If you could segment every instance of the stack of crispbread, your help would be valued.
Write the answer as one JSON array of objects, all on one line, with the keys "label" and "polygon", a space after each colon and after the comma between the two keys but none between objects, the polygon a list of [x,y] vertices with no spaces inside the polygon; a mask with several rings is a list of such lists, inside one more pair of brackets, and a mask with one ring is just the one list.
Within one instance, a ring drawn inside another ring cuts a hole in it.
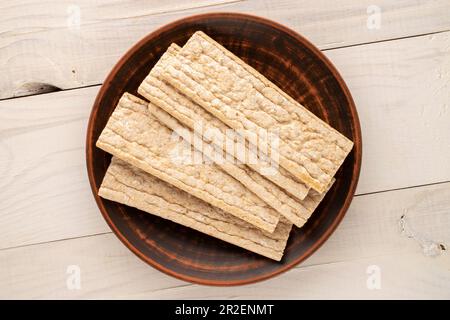
[{"label": "stack of crispbread", "polygon": [[[282,258],[292,225],[300,228],[304,225],[334,182],[334,175],[352,148],[353,143],[310,112],[255,70],[202,32],[198,30],[182,48],[172,44],[137,90],[148,102],[125,92],[96,143],[98,147],[112,154],[113,158],[98,194],[104,198],[132,206],[207,234],[278,261]],[[269,146],[264,154],[256,153],[252,132],[277,132],[277,144]],[[233,149],[245,150],[246,157],[240,158],[227,147],[223,139],[215,139],[203,134],[211,129],[227,138],[231,129],[240,133],[232,137]],[[274,171],[266,172],[267,166],[258,162],[246,161],[251,157],[280,165]],[[225,156],[219,162],[212,156],[217,149]],[[185,160],[207,159],[200,163]],[[195,128],[201,123],[201,131]]]}]

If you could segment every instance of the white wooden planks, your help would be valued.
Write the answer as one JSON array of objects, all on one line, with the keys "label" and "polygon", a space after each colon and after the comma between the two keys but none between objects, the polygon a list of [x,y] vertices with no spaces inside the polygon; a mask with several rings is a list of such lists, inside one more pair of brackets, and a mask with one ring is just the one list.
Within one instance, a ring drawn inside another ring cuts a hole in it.
[{"label": "white wooden planks", "polygon": [[[266,299],[291,298],[449,298],[450,274],[449,270],[450,256],[444,251],[437,257],[426,256],[417,243],[401,234],[398,222],[405,209],[411,228],[431,239],[446,244],[450,243],[450,217],[448,210],[450,203],[450,182],[431,186],[394,191],[356,197],[347,215],[338,229],[320,250],[298,267],[271,280],[238,288],[218,288],[193,285],[171,278],[148,266],[125,248],[113,234],[108,234],[48,243],[12,249],[0,250],[0,297],[33,298],[186,298],[192,299],[227,298],[262,298]],[[81,290],[69,290],[65,284],[70,275],[65,272],[70,265],[79,266],[81,273]],[[366,284],[372,268],[380,268],[381,289],[369,289]]]},{"label": "white wooden planks", "polygon": [[[450,168],[446,163],[450,155],[448,98],[450,75],[445,66],[448,62],[446,53],[450,45],[450,32],[431,36],[425,36],[364,46],[332,50],[327,53],[343,73],[357,104],[363,133],[363,165],[357,193],[365,193],[450,180]],[[95,87],[0,101],[0,184],[3,191],[0,195],[0,249],[103,232],[108,230],[99,213],[93,200],[86,176],[84,143],[86,126],[89,112],[99,87]]]},{"label": "white wooden planks", "polygon": [[108,231],[110,231],[100,214],[92,196],[87,178],[84,147],[87,121],[90,108],[98,88],[78,90],[10,100],[0,102],[0,224],[0,248],[11,247]]},{"label": "white wooden planks", "polygon": [[[416,186],[450,180],[450,167],[446,164],[450,155],[450,89],[450,32],[436,33],[450,29],[450,4],[447,0],[357,1],[306,0],[300,3],[292,0],[268,1],[201,0],[186,2],[177,0],[159,1],[50,1],[44,5],[29,1],[0,4],[3,19],[0,23],[0,99],[49,91],[54,86],[66,89],[101,83],[109,70],[126,49],[143,36],[163,24],[194,13],[214,11],[238,11],[262,15],[283,23],[306,36],[322,49],[340,48],[326,52],[348,84],[357,105],[363,131],[363,167],[357,193],[362,194],[398,188],[408,189],[357,196],[339,228],[320,250],[299,267],[271,280],[238,288],[216,288],[193,285],[171,278],[148,266],[128,251],[110,231],[95,205],[86,177],[84,143],[87,118],[99,86],[25,98],[0,101],[0,261],[0,298],[345,298],[450,298],[449,240],[450,216],[450,183],[410,188]],[[429,257],[419,241],[402,236],[399,220],[403,214],[414,235],[422,241],[443,244],[446,250],[436,257]],[[81,266],[81,290],[67,290],[68,265]],[[368,290],[367,285],[367,268],[373,264],[381,269],[381,290]],[[367,29],[368,7],[374,4],[382,11],[380,29]],[[357,46],[352,45],[426,34],[435,34]]]},{"label": "white wooden planks", "polygon": [[160,1],[76,1],[48,1],[44,4],[30,0],[14,1],[14,5],[5,1],[0,6],[1,17],[0,26],[0,99],[50,91],[59,88],[66,89],[101,83],[111,68],[125,51],[142,37],[164,24],[179,18],[197,13],[228,11],[249,13],[266,17],[287,25],[305,36],[322,49],[326,49],[441,31],[450,29],[450,3],[446,0],[406,0],[400,1],[380,0],[375,3],[371,0],[356,1],[350,0],[340,0],[338,6],[334,0],[308,0],[299,2],[294,0],[271,1],[267,0],[210,0],[182,1],[178,0]]}]

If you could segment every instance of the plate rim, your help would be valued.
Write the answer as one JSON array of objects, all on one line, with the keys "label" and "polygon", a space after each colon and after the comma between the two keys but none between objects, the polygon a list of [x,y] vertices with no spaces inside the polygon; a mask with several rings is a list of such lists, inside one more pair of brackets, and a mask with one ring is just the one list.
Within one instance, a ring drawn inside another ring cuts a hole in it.
[{"label": "plate rim", "polygon": [[[103,82],[97,94],[91,110],[86,131],[86,167],[91,190],[98,207],[103,217],[114,234],[126,247],[147,264],[166,274],[181,280],[197,284],[213,286],[235,286],[255,283],[272,278],[285,272],[307,259],[323,245],[334,232],[344,217],[354,197],[360,174],[362,159],[362,137],[360,123],[355,103],[349,90],[344,80],[332,62],[319,49],[303,36],[281,23],[259,16],[245,13],[231,12],[211,12],[192,15],[175,20],[160,27],[146,35],[127,50],[115,64]],[[342,206],[337,215],[325,232],[301,255],[289,263],[281,265],[276,270],[250,278],[234,280],[212,280],[180,274],[164,266],[144,255],[141,251],[131,244],[112,221],[99,195],[95,183],[94,171],[91,151],[95,145],[93,139],[93,128],[101,100],[105,97],[106,86],[116,75],[120,68],[131,55],[151,39],[156,37],[179,24],[207,18],[223,18],[247,20],[267,25],[291,36],[303,44],[319,58],[326,66],[338,83],[349,103],[349,109],[354,120],[355,132],[354,144],[352,152],[358,149],[355,153],[355,162],[353,166],[354,179],[350,183],[349,191]]]}]

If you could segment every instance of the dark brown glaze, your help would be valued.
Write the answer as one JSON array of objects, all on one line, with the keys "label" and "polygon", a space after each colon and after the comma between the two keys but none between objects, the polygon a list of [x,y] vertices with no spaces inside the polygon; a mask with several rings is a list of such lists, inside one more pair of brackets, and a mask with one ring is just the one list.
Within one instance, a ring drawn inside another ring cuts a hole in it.
[{"label": "dark brown glaze", "polygon": [[[354,195],[361,167],[362,147],[360,127],[356,109],[348,89],[340,75],[328,59],[308,41],[293,31],[277,23],[258,17],[233,13],[214,13],[193,16],[173,22],[148,35],[129,50],[119,61],[106,79],[98,94],[93,107],[88,126],[86,151],[88,175],[95,199],[105,219],[113,231],[126,246],[144,261],[162,271],[177,278],[196,283],[212,285],[237,285],[255,282],[272,277],[291,268],[308,257],[322,245],[335,229],[345,214]],[[100,198],[97,194],[111,157],[106,153],[95,147],[95,143],[122,94],[126,91],[136,95],[138,86],[169,45],[174,42],[182,46],[196,30],[202,30],[259,71],[291,96],[354,142],[353,150],[337,173],[336,182],[312,217],[302,229],[293,228],[282,262],[276,262],[192,230],[141,211]]]}]

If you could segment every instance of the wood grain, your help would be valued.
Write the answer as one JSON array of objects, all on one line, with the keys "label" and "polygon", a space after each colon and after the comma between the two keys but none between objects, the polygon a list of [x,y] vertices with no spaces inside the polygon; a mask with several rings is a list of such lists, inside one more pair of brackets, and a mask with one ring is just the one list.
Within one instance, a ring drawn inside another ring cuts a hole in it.
[{"label": "wood grain", "polygon": [[[436,198],[434,186],[357,197],[340,227],[322,249],[298,268],[274,280],[240,288],[239,294],[233,289],[211,289],[187,284],[168,277],[140,262],[112,234],[64,241],[56,240],[105,232],[109,230],[101,218],[88,190],[84,164],[84,135],[87,116],[98,87],[0,102],[0,248],[7,248],[49,241],[54,242],[0,251],[0,297],[99,297],[176,298],[311,297],[402,298],[449,298],[448,252],[437,258],[424,257],[418,244],[395,233],[399,212],[417,212],[409,208],[419,202],[420,214],[408,215],[414,228],[431,238],[448,243],[448,192],[439,191]],[[3,19],[0,23],[0,96],[4,98],[50,91],[60,88],[73,88],[100,83],[120,55],[141,37],[162,24],[192,13],[221,10],[256,13],[284,23],[305,35],[322,49],[328,49],[448,30],[450,3],[446,0],[376,1],[382,11],[382,27],[375,30],[366,29],[367,8],[373,1],[332,0],[279,1],[257,0],[219,4],[225,1],[195,1],[186,6],[179,0],[150,1],[77,1],[81,9],[81,25],[79,29],[68,22],[76,9],[67,5],[73,1],[49,1],[44,5],[29,1],[0,4]],[[448,58],[449,46],[448,33],[328,51],[327,53],[343,75],[358,106],[365,144],[363,167],[358,194],[450,180],[449,170],[445,163],[449,157],[448,96],[449,73]],[[82,291],[68,291],[65,285],[67,264],[82,264]],[[367,290],[365,286],[367,264],[382,265],[382,290]]]},{"label": "wood grain", "polygon": [[[449,270],[450,258],[448,251],[450,240],[450,216],[448,210],[450,203],[450,182],[445,184],[358,196],[354,200],[345,218],[338,229],[319,251],[298,267],[274,279],[253,285],[237,288],[219,288],[194,285],[171,278],[148,266],[127,250],[113,234],[108,234],[30,246],[0,251],[0,298],[12,297],[23,298],[131,298],[158,299],[165,298],[216,299],[262,298],[266,299],[293,298],[385,298],[449,298],[450,274]],[[405,211],[411,228],[432,240],[447,244],[447,250],[435,258],[424,255],[418,243],[402,235],[399,228],[398,221]],[[66,272],[68,265],[78,265],[81,271],[81,290],[68,290],[66,284],[68,276]],[[379,266],[381,273],[381,290],[369,290],[366,285],[368,277],[367,268],[372,265]]]},{"label": "wood grain", "polygon": [[197,13],[216,11],[231,11],[260,15],[287,25],[305,36],[322,49],[327,49],[441,31],[450,30],[450,3],[446,0],[406,0],[400,1],[380,0],[375,3],[381,11],[381,22],[379,30],[366,27],[371,11],[370,6],[374,4],[372,0],[355,1],[351,0],[341,0],[337,6],[334,0],[305,0],[300,3],[296,0],[271,1],[267,0],[197,0],[188,2],[179,0],[157,1],[90,1],[86,0],[74,2],[70,0],[58,1],[54,0],[46,1],[45,5],[29,0],[14,1],[14,5],[4,1],[0,6],[2,12],[0,46],[0,99],[97,84],[101,83],[118,58],[135,42],[158,27],[173,20]]}]

